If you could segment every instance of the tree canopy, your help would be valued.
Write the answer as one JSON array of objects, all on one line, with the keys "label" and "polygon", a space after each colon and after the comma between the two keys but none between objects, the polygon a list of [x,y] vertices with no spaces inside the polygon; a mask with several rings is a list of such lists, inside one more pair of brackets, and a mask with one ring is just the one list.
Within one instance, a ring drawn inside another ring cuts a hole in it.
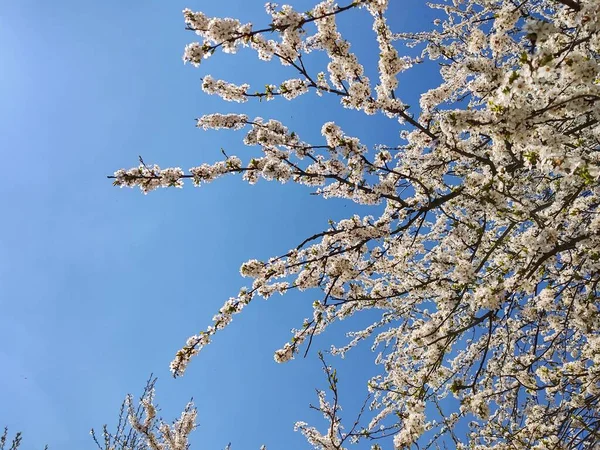
[{"label": "tree canopy", "polygon": [[[161,187],[182,187],[187,179],[198,187],[227,174],[237,174],[252,185],[259,180],[299,184],[323,198],[343,198],[361,205],[381,205],[370,215],[350,215],[268,261],[250,260],[242,265],[240,272],[253,282],[223,304],[206,330],[189,338],[170,365],[174,376],[182,376],[190,360],[256,298],[295,290],[321,290],[321,300],[313,303],[313,316],[304,319],[274,357],[281,363],[309,350],[314,338],[335,322],[370,309],[379,313],[377,321],[351,334],[347,345],[330,349],[341,356],[363,341],[372,346],[382,375],[374,375],[367,387],[372,396],[359,420],[341,424],[334,369],[324,364],[330,393],[319,392],[319,407],[330,424],[322,431],[301,422],[296,426],[316,449],[340,449],[358,443],[406,448],[509,449],[591,449],[600,446],[600,317],[598,306],[600,271],[600,65],[600,0],[452,0],[429,4],[440,17],[420,33],[392,29],[386,16],[389,0],[357,0],[341,5],[325,0],[306,12],[268,2],[266,26],[260,27],[231,18],[209,17],[200,12],[184,11],[185,26],[200,38],[186,46],[183,61],[203,67],[215,52],[255,51],[259,59],[286,66],[292,78],[258,91],[205,75],[201,89],[231,102],[287,99],[310,94],[339,97],[340,106],[371,115],[385,115],[398,139],[370,147],[332,121],[322,124],[320,142],[307,142],[280,121],[236,113],[204,115],[196,123],[202,129],[247,130],[243,142],[256,152],[248,159],[226,154],[221,162],[184,169],[145,164],[114,172],[115,186],[140,188],[145,194]],[[336,24],[353,9],[372,18],[372,29],[361,30],[361,37],[376,39],[379,49],[377,79],[371,79]],[[442,82],[421,94],[419,107],[408,107],[397,92],[403,74],[422,64],[439,67]],[[329,61],[322,71],[313,71],[305,63],[311,52],[323,52]]]}]

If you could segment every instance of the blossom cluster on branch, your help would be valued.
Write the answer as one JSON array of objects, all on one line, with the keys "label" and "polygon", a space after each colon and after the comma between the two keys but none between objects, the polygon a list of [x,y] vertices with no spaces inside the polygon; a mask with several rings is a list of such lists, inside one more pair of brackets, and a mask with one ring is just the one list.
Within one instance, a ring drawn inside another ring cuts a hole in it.
[{"label": "blossom cluster on branch", "polygon": [[146,384],[136,406],[132,395],[127,396],[121,407],[116,429],[111,432],[107,425],[103,426],[101,433],[97,433],[93,428],[90,432],[92,438],[99,450],[189,450],[189,436],[196,427],[197,410],[191,400],[186,406],[179,418],[169,424],[158,417],[159,410],[154,400],[155,394],[155,386],[157,379],[151,375]]},{"label": "blossom cluster on branch", "polygon": [[[385,116],[398,131],[398,141],[370,148],[332,122],[321,125],[322,141],[308,144],[278,120],[235,114],[211,114],[198,119],[199,128],[248,130],[243,143],[259,150],[246,162],[235,156],[188,170],[142,166],[114,173],[115,186],[139,187],[146,193],[159,187],[181,187],[187,177],[197,186],[227,174],[239,174],[251,184],[261,179],[306,185],[325,198],[344,198],[362,205],[383,205],[381,214],[348,217],[311,236],[288,252],[265,261],[252,260],[241,266],[241,273],[254,281],[225,303],[207,329],[189,339],[170,365],[174,375],[182,375],[191,358],[255,298],[312,288],[322,291],[322,298],[274,358],[281,363],[290,360],[333,323],[368,309],[380,311],[380,320],[350,335],[347,345],[330,351],[342,355],[364,340],[371,344],[384,374],[370,380],[372,421],[352,427],[352,441],[337,419],[337,408],[321,398],[319,409],[332,420],[329,433],[320,433],[304,424],[297,425],[316,449],[343,449],[346,443],[392,436],[395,447],[449,445],[462,449],[591,449],[600,446],[600,111],[600,0],[449,0],[430,4],[440,15],[431,29],[412,34],[390,28],[387,0],[356,0],[344,6],[325,0],[306,13],[267,3],[271,24],[263,29],[228,18],[214,18],[184,10],[186,26],[204,40],[186,46],[183,60],[197,66],[219,49],[228,54],[249,46],[261,59],[278,61],[292,72],[292,78],[262,92],[205,76],[203,90],[236,102],[280,96],[288,100],[310,92],[338,97],[342,107]],[[351,11],[369,14],[374,25],[361,38],[371,33],[379,46],[378,80],[372,81],[335,22]],[[419,112],[408,112],[397,91],[404,71],[437,61],[441,84],[421,94]],[[309,72],[305,58],[313,51],[324,52],[330,60],[323,72]]]}]

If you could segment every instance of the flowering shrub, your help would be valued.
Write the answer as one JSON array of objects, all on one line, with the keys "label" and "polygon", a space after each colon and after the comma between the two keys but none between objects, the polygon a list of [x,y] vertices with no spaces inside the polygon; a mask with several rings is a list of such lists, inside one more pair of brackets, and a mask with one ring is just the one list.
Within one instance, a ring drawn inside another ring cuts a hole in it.
[{"label": "flowering shrub", "polygon": [[[319,289],[323,298],[274,358],[281,363],[290,360],[329,325],[366,309],[381,311],[380,319],[352,335],[346,346],[330,350],[341,355],[368,339],[385,374],[370,380],[372,420],[344,429],[339,422],[335,373],[325,365],[335,402],[329,403],[321,392],[319,408],[331,424],[324,434],[302,422],[296,425],[316,449],[340,449],[352,442],[392,436],[394,447],[448,445],[454,448],[495,449],[591,449],[600,447],[600,320],[598,293],[600,277],[600,65],[600,0],[450,0],[429,5],[440,13],[432,28],[415,34],[390,29],[386,16],[389,0],[357,0],[341,6],[326,0],[307,12],[267,3],[271,24],[264,28],[184,10],[185,23],[201,40],[187,45],[182,59],[198,67],[216,51],[235,53],[244,46],[254,50],[263,61],[280,61],[294,76],[278,86],[268,84],[263,92],[249,93],[250,87],[204,76],[202,90],[234,102],[281,97],[290,100],[310,92],[338,97],[343,107],[386,116],[399,133],[398,140],[371,149],[330,121],[321,126],[322,142],[307,143],[279,121],[234,114],[210,114],[197,120],[203,129],[248,129],[243,143],[258,150],[247,162],[233,156],[188,170],[142,165],[114,173],[115,186],[140,187],[145,194],[159,187],[181,187],[188,178],[198,187],[226,174],[239,174],[251,184],[261,179],[307,185],[325,198],[341,197],[363,205],[383,205],[383,212],[375,216],[351,216],[308,238],[282,256],[242,264],[241,273],[254,281],[225,303],[206,330],[189,338],[170,365],[174,376],[182,375],[191,359],[253,299],[296,289]],[[347,40],[339,32],[335,21],[352,9],[370,15],[379,49],[378,80],[370,80]],[[402,73],[427,60],[440,62],[441,84],[421,94],[419,111],[410,113],[396,92]],[[307,52],[324,52],[329,59],[326,72],[310,73],[303,62]],[[419,57],[402,55],[405,46],[421,49]]]}]

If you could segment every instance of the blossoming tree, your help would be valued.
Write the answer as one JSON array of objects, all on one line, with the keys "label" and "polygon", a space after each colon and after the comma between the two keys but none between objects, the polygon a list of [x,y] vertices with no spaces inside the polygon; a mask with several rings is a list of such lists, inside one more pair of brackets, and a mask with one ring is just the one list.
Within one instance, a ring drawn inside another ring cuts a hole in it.
[{"label": "blossoming tree", "polygon": [[[363,441],[379,446],[377,439],[390,437],[395,448],[448,446],[454,448],[535,449],[591,449],[600,447],[600,319],[598,298],[600,275],[600,34],[600,0],[447,0],[429,5],[440,16],[429,29],[414,34],[391,29],[386,13],[390,0],[355,0],[343,5],[324,0],[305,13],[271,3],[265,6],[271,22],[261,28],[229,18],[211,18],[200,12],[184,11],[185,24],[201,39],[186,46],[183,60],[197,67],[217,51],[234,54],[243,46],[255,51],[259,59],[285,65],[292,78],[259,92],[205,75],[202,90],[234,102],[293,98],[310,93],[337,97],[343,107],[386,116],[399,134],[396,141],[369,148],[331,121],[321,125],[322,140],[308,143],[279,121],[238,114],[209,114],[198,119],[198,128],[248,130],[243,142],[257,152],[245,161],[231,154],[215,164],[204,164],[185,170],[145,165],[113,174],[115,186],[140,187],[145,194],[160,187],[181,187],[188,178],[196,187],[227,174],[238,174],[251,184],[260,179],[304,185],[325,198],[344,198],[363,205],[382,205],[377,216],[350,216],[309,237],[288,252],[265,261],[251,260],[242,265],[241,273],[254,281],[225,303],[207,329],[189,338],[170,365],[174,376],[182,375],[191,359],[253,299],[296,289],[322,290],[322,298],[274,358],[280,363],[291,359],[332,323],[367,310],[380,311],[379,320],[350,335],[347,345],[330,351],[342,355],[364,340],[371,343],[382,372],[367,384],[372,396],[369,421],[341,424],[334,370],[325,365],[331,395],[319,394],[319,407],[330,424],[322,431],[300,422],[297,426],[316,449],[338,449]],[[371,16],[373,26],[360,37],[374,36],[379,46],[378,79],[370,79],[336,24],[351,9]],[[399,78],[418,63],[438,65],[442,82],[420,96],[420,108],[409,110],[397,93]],[[329,62],[323,72],[311,72],[305,62],[309,52],[324,52]]]}]

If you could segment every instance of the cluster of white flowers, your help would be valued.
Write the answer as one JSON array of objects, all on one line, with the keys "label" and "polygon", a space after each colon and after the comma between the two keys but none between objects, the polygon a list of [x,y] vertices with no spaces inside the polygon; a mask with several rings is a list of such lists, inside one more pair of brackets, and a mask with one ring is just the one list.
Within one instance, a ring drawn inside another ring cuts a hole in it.
[{"label": "cluster of white flowers", "polygon": [[142,437],[150,450],[189,450],[189,436],[196,427],[197,410],[190,401],[179,418],[171,425],[157,418],[157,409],[153,402],[154,398],[154,389],[151,389],[140,401],[140,405],[143,410],[143,417],[140,417],[136,407],[134,406],[132,396],[128,396],[126,402],[129,421],[133,429],[137,431]]},{"label": "cluster of white flowers", "polygon": [[209,129],[224,129],[222,128],[237,130],[243,128],[248,122],[248,116],[243,114],[225,114],[215,113],[213,114],[205,115],[198,119],[197,126],[206,130]]},{"label": "cluster of white flowers", "polygon": [[417,401],[415,402],[408,402],[406,409],[406,417],[403,422],[403,426],[401,430],[394,438],[394,447],[398,449],[409,448],[422,434],[425,428],[425,405],[423,401]]},{"label": "cluster of white flowers", "polygon": [[121,169],[114,173],[114,185],[121,187],[134,187],[139,186],[142,191],[146,194],[160,187],[176,187],[181,188],[183,184],[184,171],[180,168],[171,168],[161,169],[156,165],[149,167],[141,163],[138,167],[127,170]]},{"label": "cluster of white flowers", "polygon": [[237,173],[242,171],[242,162],[237,156],[230,156],[224,161],[220,161],[211,165],[207,164],[203,164],[197,167],[192,168],[189,170],[192,179],[195,186],[199,186],[203,183],[207,183],[223,175],[233,173]]},{"label": "cluster of white flowers", "polygon": [[202,87],[203,91],[209,94],[215,94],[227,101],[242,102],[247,101],[247,92],[250,87],[247,83],[240,86],[220,80],[215,80],[209,74],[203,78]]},{"label": "cluster of white flowers", "polygon": [[308,88],[307,84],[304,80],[298,79],[291,79],[283,82],[280,87],[280,91],[284,98],[291,100],[304,93],[308,92]]},{"label": "cluster of white flowers", "polygon": [[[180,186],[186,177],[198,185],[235,172],[252,184],[260,179],[306,185],[325,198],[343,198],[362,205],[381,205],[365,215],[334,222],[284,255],[264,261],[252,260],[241,266],[242,275],[252,278],[252,285],[225,303],[206,331],[190,338],[171,365],[174,375],[181,375],[192,357],[254,299],[297,289],[320,289],[323,298],[313,303],[313,313],[274,356],[277,362],[289,361],[334,323],[366,310],[381,311],[381,317],[349,336],[349,343],[332,351],[342,355],[361,342],[371,340],[382,373],[369,382],[374,416],[361,432],[342,434],[336,408],[321,399],[319,409],[329,416],[330,430],[324,434],[302,422],[297,425],[316,449],[341,449],[346,435],[358,440],[391,436],[397,450],[415,445],[504,450],[571,448],[591,449],[599,447],[600,391],[600,99],[600,0],[537,0],[516,4],[500,0],[454,0],[431,5],[441,16],[434,29],[416,33],[395,33],[389,23],[388,0],[358,0],[343,6],[324,0],[304,14],[288,6],[266,5],[272,25],[258,31],[233,19],[217,19],[185,10],[186,26],[205,38],[204,44],[189,44],[184,59],[197,65],[219,47],[230,53],[240,46],[251,46],[262,60],[279,59],[296,77],[249,96],[247,85],[238,86],[204,77],[203,90],[237,102],[280,95],[290,100],[310,90],[338,97],[341,105],[371,114],[382,112],[399,133],[399,139],[371,150],[331,121],[321,126],[322,141],[309,145],[280,121],[235,114],[210,114],[197,121],[205,129],[250,127],[243,142],[258,150],[246,163],[233,156],[214,164],[202,164],[185,174],[178,168],[139,167],[114,173],[115,186],[139,186],[145,192],[161,187]],[[374,88],[336,23],[345,11],[362,8],[370,15],[379,49],[379,82]],[[420,111],[407,111],[396,90],[404,71],[415,70],[420,62],[439,61],[441,83],[420,96]],[[308,72],[301,58],[313,51],[323,51],[329,60],[315,73]],[[419,58],[403,54],[402,43],[423,49]]]},{"label": "cluster of white flowers", "polygon": [[197,67],[199,66],[202,60],[209,57],[211,53],[210,54],[209,46],[206,44],[203,45],[197,42],[187,44],[184,51],[183,60],[185,62],[189,62],[193,65]]},{"label": "cluster of white flowers", "polygon": [[[196,32],[197,35],[202,36],[205,40],[202,46],[205,50],[205,57],[210,56],[216,47],[221,47],[224,52],[229,53],[235,53],[239,44],[238,40],[249,35],[252,31],[251,23],[242,25],[239,20],[230,18],[210,18],[200,12],[193,12],[187,8],[183,12],[186,25],[190,29]],[[184,56],[184,60],[189,60],[194,63],[199,64],[201,60],[195,61]]]}]

